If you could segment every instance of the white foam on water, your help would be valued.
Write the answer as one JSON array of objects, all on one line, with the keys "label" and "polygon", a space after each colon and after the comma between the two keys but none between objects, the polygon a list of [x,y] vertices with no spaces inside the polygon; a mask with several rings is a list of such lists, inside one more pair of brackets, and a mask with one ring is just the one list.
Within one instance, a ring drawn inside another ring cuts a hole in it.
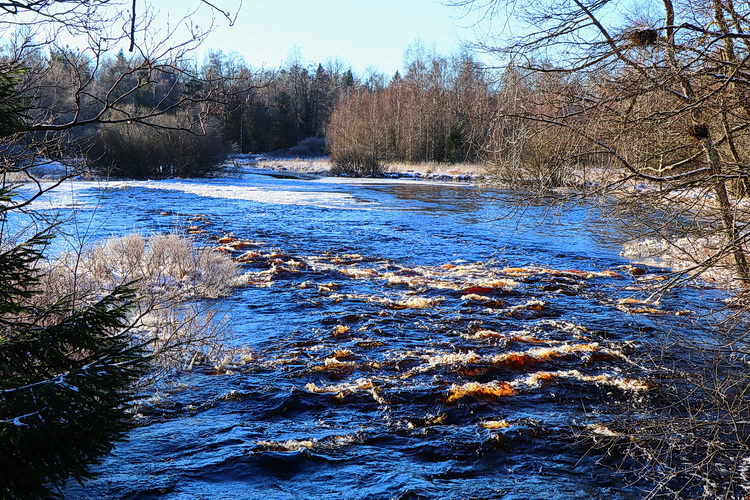
[{"label": "white foam on water", "polygon": [[465,181],[432,179],[427,180],[413,177],[398,178],[386,177],[377,177],[373,178],[367,177],[325,177],[311,181],[313,182],[343,185],[426,185],[453,186],[470,187],[475,185]]},{"label": "white foam on water", "polygon": [[[70,209],[78,210],[95,208],[95,203],[89,200],[83,199],[77,195],[81,188],[69,182],[64,182],[48,191],[37,198],[28,206],[32,209],[37,210]],[[18,195],[16,202],[30,199],[38,194],[39,189],[35,184],[28,183],[14,187],[14,193]],[[41,183],[42,189],[48,189],[53,185],[45,183]]]}]

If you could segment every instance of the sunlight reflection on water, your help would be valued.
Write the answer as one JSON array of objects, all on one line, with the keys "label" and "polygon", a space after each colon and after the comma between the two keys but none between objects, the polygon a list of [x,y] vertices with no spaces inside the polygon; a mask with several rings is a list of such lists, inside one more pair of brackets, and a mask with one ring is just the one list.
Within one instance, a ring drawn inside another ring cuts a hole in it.
[{"label": "sunlight reflection on water", "polygon": [[654,318],[679,327],[678,311],[699,305],[700,296],[650,309],[628,301],[634,281],[617,246],[600,238],[601,233],[617,229],[596,224],[596,206],[523,205],[514,194],[465,186],[398,182],[278,179],[252,175],[244,179],[123,183],[108,187],[82,184],[76,189],[83,199],[96,199],[100,210],[89,212],[94,239],[145,225],[152,231],[185,228],[189,217],[202,215],[202,241],[229,234],[258,243],[251,255],[233,252],[251,274],[248,285],[221,304],[231,320],[239,342],[254,352],[249,360],[202,366],[165,382],[159,395],[138,406],[140,424],[97,470],[101,474],[84,486],[69,485],[65,498],[566,498],[640,498],[640,492],[605,466],[577,440],[577,433],[593,424],[604,430],[619,402],[648,394],[647,373],[631,361],[643,331],[653,327]]}]

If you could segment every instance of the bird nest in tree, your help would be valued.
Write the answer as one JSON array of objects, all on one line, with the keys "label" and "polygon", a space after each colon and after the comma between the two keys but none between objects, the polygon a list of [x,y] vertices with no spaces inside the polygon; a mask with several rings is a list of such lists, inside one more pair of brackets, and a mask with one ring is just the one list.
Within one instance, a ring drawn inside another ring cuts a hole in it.
[{"label": "bird nest in tree", "polygon": [[696,124],[691,126],[688,130],[688,132],[694,139],[699,140],[706,139],[709,135],[709,130],[708,125],[704,123]]},{"label": "bird nest in tree", "polygon": [[647,28],[639,28],[641,29],[636,29],[626,34],[625,38],[630,41],[632,45],[642,47],[653,45],[657,43],[659,35],[657,29]]}]

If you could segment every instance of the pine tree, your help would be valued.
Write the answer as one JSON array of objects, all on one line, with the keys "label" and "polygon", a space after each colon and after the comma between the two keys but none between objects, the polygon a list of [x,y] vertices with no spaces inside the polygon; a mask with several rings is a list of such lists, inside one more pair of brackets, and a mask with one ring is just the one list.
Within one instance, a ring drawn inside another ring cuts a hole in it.
[{"label": "pine tree", "polygon": [[[126,432],[128,425],[127,403],[133,398],[133,382],[144,372],[146,361],[142,347],[134,344],[128,326],[128,313],[135,298],[133,289],[125,285],[96,300],[84,301],[74,296],[48,297],[42,292],[43,252],[52,235],[52,227],[21,243],[10,244],[7,235],[3,235],[9,213],[18,209],[9,187],[1,186],[0,195],[0,498],[55,498],[57,488],[70,478],[81,480],[90,476],[89,467],[99,461]],[[17,130],[24,125],[23,102],[14,91],[17,80],[12,72],[0,70],[0,144],[12,144]],[[22,168],[5,149],[0,167],[0,176]]]}]

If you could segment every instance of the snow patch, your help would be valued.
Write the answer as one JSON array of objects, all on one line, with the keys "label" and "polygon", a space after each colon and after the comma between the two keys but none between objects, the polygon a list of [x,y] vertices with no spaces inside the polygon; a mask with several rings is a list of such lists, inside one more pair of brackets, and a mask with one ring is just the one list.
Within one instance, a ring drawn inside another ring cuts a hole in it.
[{"label": "snow patch", "polygon": [[[71,180],[63,183],[34,202],[34,209],[65,209],[69,208],[84,209],[96,208],[96,196],[85,191],[105,189],[109,190],[138,188],[181,192],[207,198],[241,200],[272,204],[316,206],[324,208],[362,208],[362,203],[347,193],[320,191],[301,191],[277,189],[267,189],[239,184],[233,184],[204,181],[177,180],[160,181],[91,181]],[[15,190],[21,197],[27,199],[36,193],[36,187],[26,183]]]}]

